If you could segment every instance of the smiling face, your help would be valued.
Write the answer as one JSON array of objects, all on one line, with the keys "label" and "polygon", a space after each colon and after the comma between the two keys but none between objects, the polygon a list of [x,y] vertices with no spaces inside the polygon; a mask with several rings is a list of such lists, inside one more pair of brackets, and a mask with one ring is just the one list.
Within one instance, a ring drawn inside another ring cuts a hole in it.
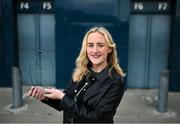
[{"label": "smiling face", "polygon": [[112,51],[108,46],[105,38],[104,35],[98,32],[92,32],[94,33],[90,33],[87,40],[87,53],[88,57],[92,64],[94,69],[96,69],[100,71],[107,66],[107,58],[108,54]]}]

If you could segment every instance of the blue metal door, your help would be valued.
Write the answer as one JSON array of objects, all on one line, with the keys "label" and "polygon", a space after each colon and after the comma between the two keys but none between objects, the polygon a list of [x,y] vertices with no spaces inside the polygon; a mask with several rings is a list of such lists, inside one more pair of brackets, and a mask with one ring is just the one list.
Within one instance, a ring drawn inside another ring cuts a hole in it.
[{"label": "blue metal door", "polygon": [[158,87],[159,81],[160,71],[164,69],[167,69],[168,63],[169,42],[170,28],[170,16],[168,15],[140,15],[136,14],[138,15],[131,15],[130,20],[130,37],[129,46],[128,67],[128,77],[127,79],[128,83],[128,87],[135,88],[154,88]]},{"label": "blue metal door", "polygon": [[21,71],[23,84],[28,85],[54,85],[55,83],[55,22],[54,15],[50,14],[20,14],[19,13],[17,23],[18,21],[18,32],[19,52],[19,63]]}]

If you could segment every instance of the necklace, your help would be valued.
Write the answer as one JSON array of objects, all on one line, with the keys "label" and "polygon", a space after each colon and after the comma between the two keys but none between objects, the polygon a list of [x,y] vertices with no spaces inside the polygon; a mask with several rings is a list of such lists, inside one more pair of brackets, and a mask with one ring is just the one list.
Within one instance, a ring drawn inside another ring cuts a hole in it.
[{"label": "necklace", "polygon": [[95,69],[91,67],[91,70],[95,73],[99,74],[101,72],[96,71]]}]

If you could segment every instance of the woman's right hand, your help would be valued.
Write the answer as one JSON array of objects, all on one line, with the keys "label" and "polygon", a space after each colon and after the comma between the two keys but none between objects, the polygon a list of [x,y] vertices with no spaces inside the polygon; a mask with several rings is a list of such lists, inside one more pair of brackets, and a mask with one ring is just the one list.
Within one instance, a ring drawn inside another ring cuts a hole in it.
[{"label": "woman's right hand", "polygon": [[44,88],[37,86],[32,86],[28,92],[28,94],[27,92],[28,96],[31,96],[39,100],[43,100],[48,99],[43,95],[44,91]]}]

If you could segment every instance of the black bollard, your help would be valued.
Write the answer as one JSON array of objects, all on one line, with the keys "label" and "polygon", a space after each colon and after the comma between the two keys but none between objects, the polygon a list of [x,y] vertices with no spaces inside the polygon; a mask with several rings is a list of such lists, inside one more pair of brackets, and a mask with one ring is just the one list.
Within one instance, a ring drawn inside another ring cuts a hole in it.
[{"label": "black bollard", "polygon": [[169,71],[167,70],[162,70],[160,74],[159,91],[158,89],[158,106],[157,110],[162,113],[167,112],[167,108],[168,96],[169,79]]},{"label": "black bollard", "polygon": [[21,79],[20,72],[18,67],[12,67],[12,75],[13,89],[13,104],[12,108],[17,108],[21,107],[23,103],[22,96],[22,90]]}]

